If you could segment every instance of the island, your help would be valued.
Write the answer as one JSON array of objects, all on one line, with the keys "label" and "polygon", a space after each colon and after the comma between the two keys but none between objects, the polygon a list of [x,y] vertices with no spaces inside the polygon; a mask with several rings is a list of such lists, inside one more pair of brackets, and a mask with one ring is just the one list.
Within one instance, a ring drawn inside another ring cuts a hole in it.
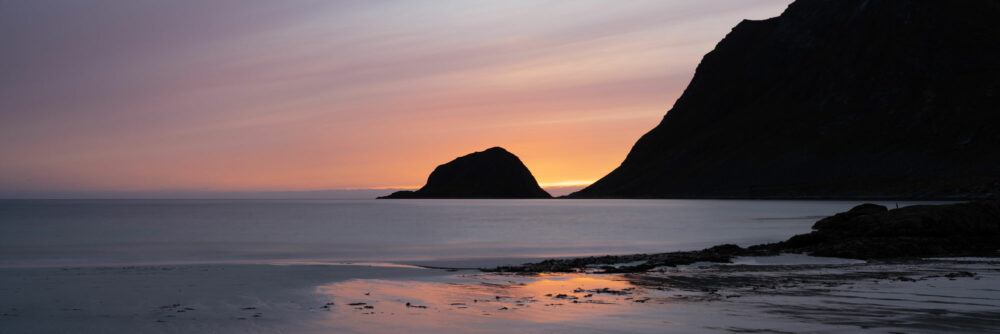
[{"label": "island", "polygon": [[549,198],[553,197],[540,187],[532,174],[517,156],[500,147],[494,147],[480,152],[475,152],[455,159],[434,169],[423,187],[415,191],[398,191],[378,199],[435,198],[480,198],[513,199]]}]

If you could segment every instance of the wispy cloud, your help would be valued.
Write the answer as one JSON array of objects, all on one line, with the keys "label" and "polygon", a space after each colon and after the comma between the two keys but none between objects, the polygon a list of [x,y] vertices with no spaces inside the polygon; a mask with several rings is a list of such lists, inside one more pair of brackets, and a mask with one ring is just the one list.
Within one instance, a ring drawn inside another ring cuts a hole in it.
[{"label": "wispy cloud", "polygon": [[501,144],[522,157],[543,183],[597,179],[617,165],[635,139],[656,124],[684,88],[700,58],[741,19],[776,16],[789,1],[484,1],[462,2],[418,1],[179,1],[0,1],[0,108],[0,189],[56,190],[255,189],[317,189],[371,187],[421,183],[435,165],[472,151]]}]

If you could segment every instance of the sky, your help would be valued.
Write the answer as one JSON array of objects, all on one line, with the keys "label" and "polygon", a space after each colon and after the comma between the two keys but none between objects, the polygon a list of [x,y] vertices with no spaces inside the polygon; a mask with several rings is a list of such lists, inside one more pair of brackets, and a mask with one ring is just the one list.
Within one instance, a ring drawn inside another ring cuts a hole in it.
[{"label": "sky", "polygon": [[305,191],[334,189],[413,188],[421,186],[435,166],[469,153],[500,145],[520,157],[543,187],[584,185],[599,179],[619,165],[635,141],[658,123],[689,82],[700,59],[742,19],[762,19],[779,15],[790,0],[642,1],[444,1],[80,0],[20,1],[0,0],[0,193],[23,194],[110,192],[202,192]]}]

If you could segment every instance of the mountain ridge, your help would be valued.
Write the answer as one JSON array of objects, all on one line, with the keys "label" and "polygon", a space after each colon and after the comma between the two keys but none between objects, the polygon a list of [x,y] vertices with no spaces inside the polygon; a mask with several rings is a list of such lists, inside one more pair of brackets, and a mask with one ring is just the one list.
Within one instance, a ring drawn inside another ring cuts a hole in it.
[{"label": "mountain ridge", "polygon": [[984,198],[1000,194],[1000,140],[997,90],[1000,83],[1000,30],[992,18],[1000,17],[1000,2],[955,1],[937,2],[910,0],[800,0],[791,4],[780,16],[764,20],[740,22],[699,64],[691,83],[660,123],[640,138],[619,167],[590,186],[567,197],[574,198],[902,198],[929,199]]}]

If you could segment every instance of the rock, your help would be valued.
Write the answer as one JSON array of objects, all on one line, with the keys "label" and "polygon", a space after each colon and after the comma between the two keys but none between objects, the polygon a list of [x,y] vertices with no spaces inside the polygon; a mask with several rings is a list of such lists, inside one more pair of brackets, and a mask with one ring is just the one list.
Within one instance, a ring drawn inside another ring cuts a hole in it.
[{"label": "rock", "polygon": [[[412,308],[427,309],[427,306],[421,305],[416,305],[412,304],[409,302],[408,302],[404,305],[408,308]],[[455,305],[454,303],[451,305]]]},{"label": "rock", "polygon": [[528,263],[517,266],[500,266],[493,268],[480,270],[491,272],[577,272],[582,271],[588,266],[592,265],[625,263],[646,261],[642,264],[631,266],[605,266],[601,268],[604,273],[623,273],[647,271],[656,267],[686,265],[698,262],[709,262],[728,263],[733,256],[752,255],[759,255],[766,251],[770,255],[770,250],[751,251],[732,244],[725,244],[716,246],[698,251],[687,251],[651,254],[635,254],[614,256],[610,255],[595,257],[560,259],[551,259],[536,263]]},{"label": "rock", "polygon": [[869,224],[873,223],[876,218],[880,215],[885,213],[889,210],[884,206],[873,204],[863,204],[857,206],[846,212],[839,213],[831,217],[824,218],[814,224],[813,229],[834,231],[833,230],[845,231],[869,228],[868,227]]},{"label": "rock", "polygon": [[518,157],[499,147],[494,147],[484,151],[472,153],[455,159],[445,164],[438,166],[429,176],[426,185],[416,191],[399,191],[379,199],[418,198],[551,198],[551,196],[540,187],[534,177]]},{"label": "rock", "polygon": [[901,0],[802,0],[792,3],[779,17],[758,21],[743,20],[703,58],[686,90],[658,125],[639,139],[619,167],[587,188],[568,196],[574,198],[698,197],[703,198],[864,198],[983,199],[1000,194],[1000,112],[1000,31],[1000,2],[971,0],[947,1]]},{"label": "rock", "polygon": [[[783,242],[751,246],[746,248],[730,244],[720,245],[697,251],[685,251],[651,254],[639,254],[548,260],[516,266],[504,266],[480,270],[490,272],[516,272],[525,273],[548,272],[579,272],[592,265],[625,263],[646,261],[636,266],[602,267],[604,273],[621,273],[644,272],[657,267],[687,265],[698,262],[728,263],[736,256],[770,256],[785,253],[806,253],[817,256],[863,259],[881,259],[927,257],[1000,256],[1000,201],[992,200],[942,205],[918,205],[889,210],[884,206],[872,204],[859,205],[846,212],[822,219],[813,225],[814,232],[794,236]],[[580,290],[575,292],[611,293],[607,290]]]},{"label": "rock", "polygon": [[957,272],[949,273],[945,275],[944,276],[948,278],[965,277],[975,277],[977,274],[971,272],[965,271],[960,271],[962,272]]},{"label": "rock", "polygon": [[814,224],[812,233],[795,236],[782,243],[763,246],[787,252],[806,252],[814,255],[861,259],[876,259],[910,257],[955,256],[994,254],[1000,249],[1000,201],[981,201],[975,202],[944,205],[918,205],[889,210],[882,206],[871,204],[860,205],[849,211],[825,218]]}]

